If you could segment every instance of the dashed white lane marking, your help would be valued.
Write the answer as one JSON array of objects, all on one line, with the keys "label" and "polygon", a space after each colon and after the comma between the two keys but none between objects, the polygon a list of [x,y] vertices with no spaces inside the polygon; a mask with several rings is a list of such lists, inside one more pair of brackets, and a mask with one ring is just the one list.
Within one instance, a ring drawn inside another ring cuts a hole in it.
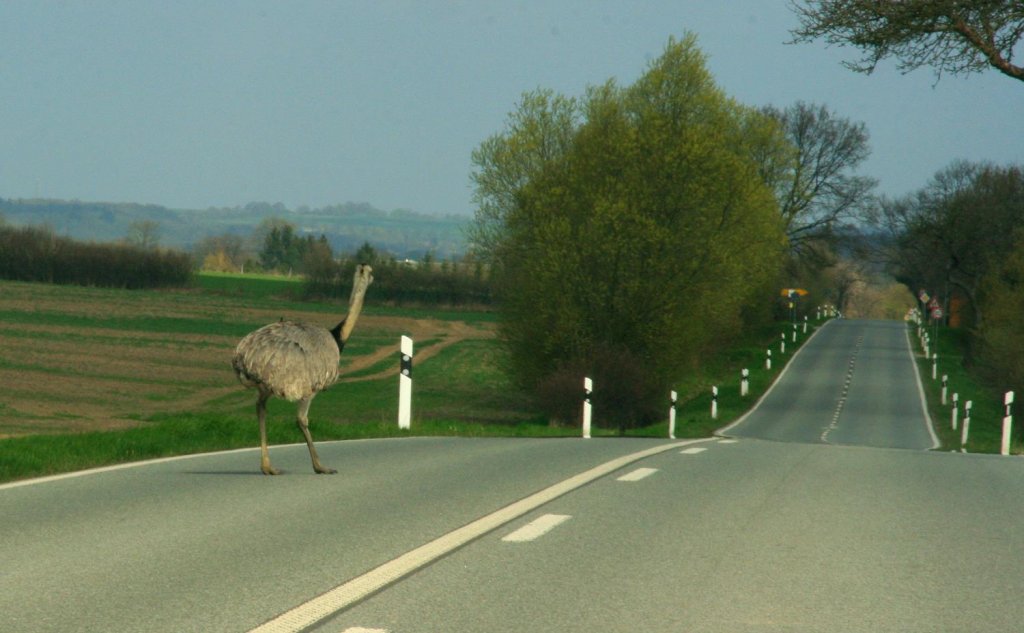
[{"label": "dashed white lane marking", "polygon": [[618,478],[617,481],[626,482],[633,482],[641,480],[657,472],[657,469],[651,468],[639,468]]},{"label": "dashed white lane marking", "polygon": [[342,633],[389,633],[387,629],[372,628],[356,627],[352,627],[344,630]]},{"label": "dashed white lane marking", "polygon": [[297,633],[396,582],[411,573],[499,527],[534,510],[550,501],[645,458],[705,440],[689,440],[660,445],[614,459],[551,486],[509,505],[397,557],[362,575],[352,579],[280,615],[253,629],[248,633]]},{"label": "dashed white lane marking", "polygon": [[824,428],[820,438],[823,443],[829,443],[828,437],[830,433],[838,428],[839,421],[844,407],[847,401],[851,385],[855,370],[857,358],[864,342],[864,337],[862,334],[857,340],[854,350],[850,359],[841,394],[831,422],[828,426]]},{"label": "dashed white lane marking", "polygon": [[571,518],[571,516],[567,515],[546,514],[500,539],[505,542],[527,542],[535,540]]},{"label": "dashed white lane marking", "polygon": [[724,439],[719,441],[718,440],[717,444],[734,444],[738,443],[738,440],[732,439]]},{"label": "dashed white lane marking", "polygon": [[701,453],[708,449],[701,447],[691,447],[680,451],[680,454],[693,455]]}]

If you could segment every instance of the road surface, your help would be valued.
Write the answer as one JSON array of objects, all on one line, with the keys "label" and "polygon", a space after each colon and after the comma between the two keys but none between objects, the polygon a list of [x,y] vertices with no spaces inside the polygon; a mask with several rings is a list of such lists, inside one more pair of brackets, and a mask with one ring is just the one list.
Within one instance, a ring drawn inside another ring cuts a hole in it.
[{"label": "road surface", "polygon": [[[258,474],[257,450],[179,459],[33,484],[0,487],[0,631],[205,631],[308,630],[335,633],[446,631],[1019,631],[1024,620],[1024,581],[1018,552],[1024,548],[1024,460],[928,451],[932,443],[900,325],[839,320],[809,341],[759,409],[721,437],[694,443],[650,440],[413,439],[323,443],[323,462],[339,469],[336,476],[313,476],[304,446],[274,447],[274,462],[288,474],[273,479]],[[394,582],[332,612],[349,590],[394,563],[415,559],[429,549],[418,565],[397,572]],[[307,621],[310,605],[326,609]]]},{"label": "road surface", "polygon": [[757,408],[735,425],[724,430],[722,434],[790,442],[821,443],[889,448],[928,449],[938,447],[938,442],[928,420],[905,325],[901,322],[840,320],[831,322],[813,336],[787,367],[785,375],[766,396]]}]

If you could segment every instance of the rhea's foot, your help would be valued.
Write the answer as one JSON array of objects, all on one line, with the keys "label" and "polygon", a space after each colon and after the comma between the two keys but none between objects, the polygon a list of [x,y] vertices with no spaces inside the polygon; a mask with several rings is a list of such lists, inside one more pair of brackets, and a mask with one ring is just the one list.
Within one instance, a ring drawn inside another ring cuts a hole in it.
[{"label": "rhea's foot", "polygon": [[264,475],[280,475],[282,472],[274,468],[268,463],[262,465],[261,469]]},{"label": "rhea's foot", "polygon": [[336,474],[338,470],[331,468],[325,467],[318,464],[313,466],[316,473],[321,474]]}]

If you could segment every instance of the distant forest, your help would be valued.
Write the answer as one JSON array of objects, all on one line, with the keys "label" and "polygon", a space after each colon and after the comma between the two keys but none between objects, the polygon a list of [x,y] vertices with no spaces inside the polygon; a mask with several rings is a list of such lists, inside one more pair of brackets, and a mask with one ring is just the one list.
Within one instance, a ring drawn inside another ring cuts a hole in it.
[{"label": "distant forest", "polygon": [[422,259],[427,252],[439,259],[457,258],[466,252],[463,230],[470,219],[465,216],[433,216],[400,209],[385,212],[366,203],[346,203],[319,208],[299,207],[291,210],[280,203],[253,202],[243,206],[190,210],[172,209],[158,205],[35,199],[0,199],[0,218],[15,226],[46,226],[59,235],[85,241],[114,242],[128,239],[134,227],[145,224],[156,234],[151,237],[161,246],[190,250],[208,236],[230,234],[247,237],[267,218],[279,218],[293,224],[300,235],[324,235],[334,251],[340,253],[353,252],[367,242],[399,259]]}]

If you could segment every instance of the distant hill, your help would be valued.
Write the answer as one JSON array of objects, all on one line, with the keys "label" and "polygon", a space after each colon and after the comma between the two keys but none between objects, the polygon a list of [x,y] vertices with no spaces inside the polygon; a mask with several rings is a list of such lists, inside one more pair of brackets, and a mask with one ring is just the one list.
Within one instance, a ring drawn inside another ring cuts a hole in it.
[{"label": "distant hill", "polygon": [[82,240],[109,242],[125,239],[133,222],[156,222],[160,245],[188,250],[205,237],[228,233],[247,236],[266,218],[281,218],[295,225],[300,233],[324,234],[336,252],[352,252],[365,242],[396,257],[417,259],[430,250],[438,258],[457,257],[466,251],[463,230],[470,218],[462,216],[433,216],[406,210],[383,211],[365,203],[348,203],[313,209],[304,206],[293,210],[279,204],[256,202],[241,207],[192,210],[171,209],[157,205],[34,199],[0,199],[0,215],[10,224],[22,226],[46,224],[59,234]]}]

